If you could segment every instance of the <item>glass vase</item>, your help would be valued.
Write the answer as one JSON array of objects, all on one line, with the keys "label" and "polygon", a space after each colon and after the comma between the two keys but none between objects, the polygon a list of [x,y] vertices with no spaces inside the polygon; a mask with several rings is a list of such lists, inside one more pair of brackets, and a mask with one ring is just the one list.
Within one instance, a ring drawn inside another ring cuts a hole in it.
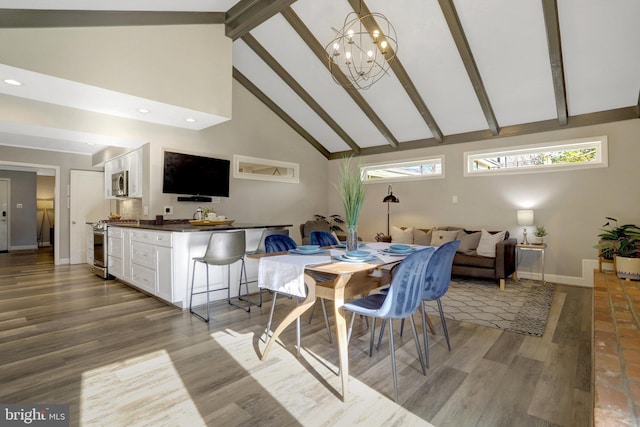
[{"label": "glass vase", "polygon": [[349,251],[358,250],[358,246],[357,225],[348,225],[347,227],[346,242],[346,250]]}]

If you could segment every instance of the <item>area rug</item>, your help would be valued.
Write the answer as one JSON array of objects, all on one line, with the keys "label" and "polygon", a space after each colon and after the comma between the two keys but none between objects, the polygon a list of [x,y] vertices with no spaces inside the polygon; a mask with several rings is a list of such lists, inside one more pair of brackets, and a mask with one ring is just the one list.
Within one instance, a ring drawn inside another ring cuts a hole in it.
[{"label": "area rug", "polygon": [[[445,318],[487,326],[529,335],[543,336],[554,291],[554,283],[522,279],[518,282],[511,280],[507,281],[505,290],[501,291],[495,280],[489,280],[453,278],[447,292],[441,299]],[[428,312],[432,315],[439,316],[436,301],[427,303]]]}]

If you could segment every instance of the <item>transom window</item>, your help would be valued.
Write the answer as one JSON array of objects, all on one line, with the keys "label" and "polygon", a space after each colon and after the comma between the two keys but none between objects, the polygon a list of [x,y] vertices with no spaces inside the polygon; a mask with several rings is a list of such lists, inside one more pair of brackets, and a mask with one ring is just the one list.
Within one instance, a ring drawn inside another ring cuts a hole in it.
[{"label": "transom window", "polygon": [[547,143],[522,146],[499,150],[484,150],[464,153],[465,165],[465,176],[513,173],[541,172],[559,170],[576,169],[608,166],[607,147],[607,136],[601,136],[592,138],[568,141],[552,144]]},{"label": "transom window", "polygon": [[387,163],[365,165],[361,166],[361,174],[364,182],[383,182],[409,180],[416,180],[440,178],[444,178],[444,155],[405,162]]}]

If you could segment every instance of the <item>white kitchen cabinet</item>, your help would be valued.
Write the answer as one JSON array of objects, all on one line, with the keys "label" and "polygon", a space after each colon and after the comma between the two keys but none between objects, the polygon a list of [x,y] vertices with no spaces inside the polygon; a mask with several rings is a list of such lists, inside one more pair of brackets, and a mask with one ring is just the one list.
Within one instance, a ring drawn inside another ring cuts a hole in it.
[{"label": "white kitchen cabinet", "polygon": [[109,273],[121,280],[135,286],[144,291],[170,302],[175,302],[173,288],[172,233],[142,229],[135,229],[124,227],[109,227]]},{"label": "white kitchen cabinet", "polygon": [[143,156],[142,147],[125,155],[125,160],[126,168],[129,172],[129,198],[142,198],[143,194]]},{"label": "white kitchen cabinet", "polygon": [[[121,227],[108,227],[109,240],[119,249],[109,248],[109,273],[121,280],[146,292],[182,308],[189,307],[190,287],[193,272],[193,258],[204,255],[211,232],[167,232],[141,228]],[[211,266],[209,271],[212,289],[226,286],[229,271],[226,266]],[[247,267],[250,284],[250,292],[258,292],[256,281],[258,266],[258,259],[246,259]],[[231,267],[231,295],[237,295],[240,270],[239,261]],[[201,263],[196,270],[195,285],[197,291],[204,290],[206,283],[206,270]],[[247,242],[252,242],[248,248],[254,249],[264,229],[247,229]],[[227,295],[227,290],[211,294],[211,300],[225,299]],[[194,305],[204,304],[204,295],[197,295],[194,299]]]},{"label": "white kitchen cabinet", "polygon": [[112,175],[119,172],[128,171],[128,198],[143,198],[144,159],[143,148],[140,148],[105,162],[104,168],[105,182],[105,198],[110,199],[117,199],[112,194]]},{"label": "white kitchen cabinet", "polygon": [[93,248],[94,244],[93,231],[93,224],[86,224],[86,242],[87,246],[86,257],[86,261],[90,266],[94,266],[94,253]]},{"label": "white kitchen cabinet", "polygon": [[108,259],[107,263],[108,267],[108,273],[118,278],[122,278],[124,274],[123,255],[124,250],[123,243],[123,232],[121,228],[109,227],[107,234],[107,249]]},{"label": "white kitchen cabinet", "polygon": [[104,195],[105,199],[115,199],[115,196],[112,196],[112,174],[116,172],[114,172],[114,164],[112,161],[105,162],[104,169],[104,185],[105,193]]}]

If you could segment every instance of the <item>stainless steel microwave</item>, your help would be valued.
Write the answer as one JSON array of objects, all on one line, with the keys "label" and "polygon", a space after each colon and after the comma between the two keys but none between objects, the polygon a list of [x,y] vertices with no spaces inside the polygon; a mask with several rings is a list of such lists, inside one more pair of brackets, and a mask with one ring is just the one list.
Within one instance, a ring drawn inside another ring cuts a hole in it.
[{"label": "stainless steel microwave", "polygon": [[128,171],[123,171],[112,174],[112,196],[119,197],[127,197],[129,192]]}]

